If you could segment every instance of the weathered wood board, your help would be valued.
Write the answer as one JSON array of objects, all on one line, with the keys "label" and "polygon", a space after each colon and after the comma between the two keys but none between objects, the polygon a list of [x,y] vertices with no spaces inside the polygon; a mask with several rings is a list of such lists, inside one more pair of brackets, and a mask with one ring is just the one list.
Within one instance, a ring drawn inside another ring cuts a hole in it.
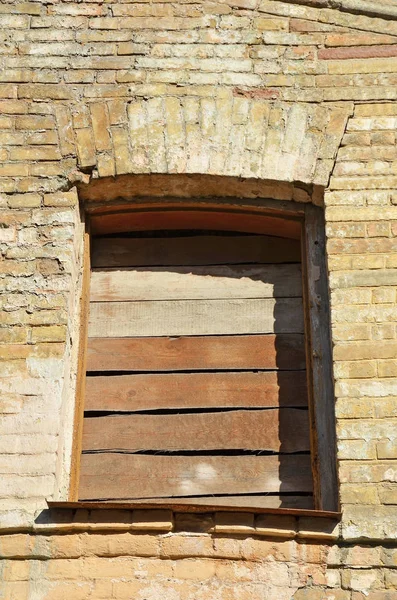
[{"label": "weathered wood board", "polygon": [[302,275],[298,264],[291,265],[267,265],[263,266],[243,265],[225,265],[213,267],[147,267],[136,269],[131,268],[119,270],[93,271],[91,278],[91,302],[154,300],[194,300],[232,298],[296,298],[302,296]]},{"label": "weathered wood board", "polygon": [[141,411],[167,409],[246,407],[307,407],[306,371],[270,372],[185,373],[157,374],[141,374],[117,376],[103,376],[87,377],[85,411]]},{"label": "weathered wood board", "polygon": [[212,230],[261,234],[299,240],[301,233],[301,217],[286,218],[271,216],[264,217],[259,212],[253,213],[227,212],[216,210],[189,210],[185,207],[181,210],[174,211],[162,210],[135,211],[103,214],[92,214],[90,218],[91,234],[96,235],[106,235],[127,232],[178,230]]},{"label": "weathered wood board", "polygon": [[87,361],[87,371],[184,371],[197,370],[282,369],[300,370],[306,367],[304,336],[300,334],[270,334],[266,335],[234,335],[182,337],[110,338],[92,338],[88,339]]},{"label": "weathered wood board", "polygon": [[302,409],[284,408],[286,409],[248,410],[236,410],[221,412],[208,412],[181,414],[151,414],[120,415],[85,418],[83,432],[83,450],[124,450],[132,452],[157,450],[162,451],[199,451],[231,449],[263,450],[278,452],[297,452],[310,450],[308,419],[307,410]]},{"label": "weathered wood board", "polygon": [[293,240],[269,236],[247,235],[201,235],[197,236],[138,238],[108,238],[94,237],[92,244],[92,267],[172,266],[197,265],[214,265],[246,263],[283,263],[300,262],[301,251],[299,240]]},{"label": "weathered wood board", "polygon": [[94,302],[90,304],[89,327],[89,337],[165,336],[264,333],[303,333],[303,319],[302,300],[298,298],[283,298],[278,300],[270,299],[250,299],[178,301],[116,302]]},{"label": "weathered wood board", "polygon": [[207,299],[248,298],[289,298],[302,296],[302,278],[299,264],[286,265],[269,265],[263,266],[239,265],[200,267],[172,267],[131,268],[119,270],[92,271],[90,292],[92,302],[118,301]]},{"label": "weathered wood board", "polygon": [[154,456],[109,453],[105,454],[83,454],[82,458],[79,494],[80,500],[99,499],[127,499],[192,496],[215,494],[242,494],[247,493],[312,492],[312,482],[310,457],[305,455],[293,456],[205,456]]},{"label": "weathered wood board", "polygon": [[[235,507],[239,509],[246,507],[247,509],[264,508],[276,509],[280,508],[285,509],[305,509],[307,510],[314,509],[314,503],[313,496],[308,494],[292,496],[288,495],[275,495],[265,492],[260,495],[228,495],[218,496],[172,497],[172,503],[177,505],[179,504],[189,506],[203,506],[204,509],[211,506],[218,507],[220,511],[223,507]],[[148,505],[152,504],[165,505],[167,498],[145,498],[144,500]],[[115,502],[123,503],[121,499],[116,499]]]}]

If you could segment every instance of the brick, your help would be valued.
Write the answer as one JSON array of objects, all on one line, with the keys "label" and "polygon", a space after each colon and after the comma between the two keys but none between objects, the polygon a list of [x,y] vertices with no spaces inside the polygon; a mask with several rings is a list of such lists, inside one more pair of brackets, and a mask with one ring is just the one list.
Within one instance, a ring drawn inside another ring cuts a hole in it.
[{"label": "brick", "polygon": [[369,58],[365,59],[353,59],[348,61],[348,64],[342,60],[329,61],[328,66],[328,72],[331,74],[362,73],[382,73],[395,72],[396,66],[394,61],[387,60],[387,58]]},{"label": "brick", "polygon": [[58,342],[65,341],[66,337],[66,330],[65,326],[61,325],[48,325],[50,326],[38,327],[34,327],[32,330],[32,343],[45,342]]},{"label": "brick", "polygon": [[11,29],[27,29],[29,26],[29,17],[24,15],[6,15],[0,14],[0,26],[2,30]]},{"label": "brick", "polygon": [[[15,124],[16,129],[33,131],[31,130],[55,129],[55,124],[53,119],[51,116],[31,115],[22,116],[16,117]],[[23,104],[27,107],[26,103]]]},{"label": "brick", "polygon": [[328,60],[337,59],[341,60],[370,58],[393,57],[397,56],[397,45],[378,45],[374,46],[358,46],[350,47],[330,48],[318,51],[318,58],[322,60]]},{"label": "brick", "polygon": [[172,512],[169,510],[136,510],[133,512],[132,523],[132,529],[167,531],[171,531],[173,527],[173,521]]},{"label": "brick", "polygon": [[[345,460],[367,460],[376,459],[377,454],[376,449],[376,441],[367,442],[361,439],[344,439],[338,441],[337,445],[339,458]],[[369,418],[375,415],[375,410],[372,402],[369,402],[362,406],[364,403],[349,399],[343,400],[338,399],[337,406],[337,413],[339,418],[347,419]]]},{"label": "brick", "polygon": [[342,573],[342,583],[347,588],[358,591],[363,591],[367,594],[369,590],[376,589],[382,587],[382,574],[380,571],[368,569],[369,570],[347,570]]},{"label": "brick", "polygon": [[181,560],[176,563],[174,572],[176,578],[187,579],[191,579],[203,581],[203,580],[211,578],[215,575],[215,564],[210,561],[190,559]]},{"label": "brick", "polygon": [[286,538],[291,538],[295,537],[297,528],[297,523],[294,517],[266,515],[261,515],[256,517],[255,522],[255,533],[258,535],[262,535]]},{"label": "brick", "polygon": [[41,202],[41,197],[39,194],[31,193],[25,194],[15,194],[9,197],[8,201],[8,205],[12,208],[35,208],[40,206]]},{"label": "brick", "polygon": [[91,113],[93,128],[95,143],[97,151],[103,151],[110,150],[112,147],[109,131],[109,122],[107,110],[106,106],[102,104],[95,104],[95,103],[91,105]]},{"label": "brick", "polygon": [[161,542],[161,555],[170,558],[201,557],[210,557],[214,555],[214,549],[212,540],[210,537],[202,536],[183,536],[179,535],[166,538]]},{"label": "brick", "polygon": [[58,192],[50,194],[44,194],[44,206],[74,206],[78,202],[77,195],[75,190],[72,190],[68,192]]},{"label": "brick", "polygon": [[91,167],[95,166],[96,162],[95,148],[92,136],[92,131],[88,128],[76,130],[76,134],[77,148],[79,158],[79,162],[82,167]]},{"label": "brick", "polygon": [[328,539],[330,540],[339,538],[340,530],[339,524],[336,519],[301,517],[298,522],[298,531],[297,536],[298,538],[313,539]]},{"label": "brick", "polygon": [[381,441],[377,442],[377,459],[392,459],[396,458],[397,454],[397,439],[386,439]]},{"label": "brick", "polygon": [[353,484],[345,484],[341,485],[340,496],[342,504],[355,504],[376,505],[380,504],[377,485],[359,485],[355,483]]},{"label": "brick", "polygon": [[59,153],[57,149],[50,146],[48,147],[28,147],[12,149],[10,152],[10,159],[17,161],[42,160],[56,160],[60,158]]},{"label": "brick", "polygon": [[236,513],[228,512],[222,513],[220,512],[215,514],[215,522],[214,531],[217,533],[254,533],[254,519],[252,514],[248,513]]}]

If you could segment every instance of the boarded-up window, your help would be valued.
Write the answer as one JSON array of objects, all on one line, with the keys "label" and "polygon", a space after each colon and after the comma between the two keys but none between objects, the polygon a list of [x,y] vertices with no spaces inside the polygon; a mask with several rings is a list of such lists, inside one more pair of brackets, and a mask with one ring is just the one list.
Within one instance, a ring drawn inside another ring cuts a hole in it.
[{"label": "boarded-up window", "polygon": [[307,372],[307,322],[303,298],[301,240],[265,235],[226,231],[166,230],[92,236],[88,334],[81,464],[78,496],[81,501],[100,501],[168,503],[269,508],[315,509],[313,470],[318,452],[313,447],[313,411],[309,411],[308,388],[313,375]]}]

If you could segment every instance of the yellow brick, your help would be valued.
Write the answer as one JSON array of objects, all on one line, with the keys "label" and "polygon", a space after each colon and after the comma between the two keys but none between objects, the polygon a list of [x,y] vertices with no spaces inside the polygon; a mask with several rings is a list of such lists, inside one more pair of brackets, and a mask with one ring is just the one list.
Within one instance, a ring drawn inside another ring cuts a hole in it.
[{"label": "yellow brick", "polygon": [[354,271],[354,269],[381,269],[385,268],[386,258],[381,255],[367,255],[365,256],[355,256],[351,257],[351,267]]},{"label": "yellow brick", "polygon": [[175,578],[186,579],[191,579],[203,581],[203,580],[212,578],[215,574],[215,562],[208,560],[204,560],[187,559],[183,560],[179,560],[175,565],[174,574]]},{"label": "yellow brick", "polygon": [[289,23],[288,19],[276,18],[270,18],[261,17],[254,19],[254,28],[260,31],[287,31],[288,29]]},{"label": "yellow brick", "polygon": [[28,329],[21,327],[13,327],[8,329],[0,328],[0,344],[10,344],[8,343],[17,344],[25,344],[27,341],[28,333]]},{"label": "yellow brick", "polygon": [[377,365],[376,361],[368,361],[360,360],[362,361],[343,362],[339,362],[335,364],[334,369],[335,376],[339,378],[363,378],[368,379],[377,376]]},{"label": "yellow brick", "polygon": [[334,61],[330,60],[328,63],[328,72],[331,74],[365,73],[388,73],[397,71],[397,65],[395,60],[387,58],[365,58],[367,59],[349,60],[340,60]]},{"label": "yellow brick", "polygon": [[11,208],[35,208],[40,206],[41,202],[41,195],[34,193],[28,193],[24,194],[15,194],[9,197],[8,203]]},{"label": "yellow brick", "polygon": [[197,536],[188,536],[174,535],[171,537],[166,538],[162,541],[161,548],[161,555],[171,558],[200,557],[211,557],[214,553],[213,543],[211,537]]},{"label": "yellow brick", "polygon": [[73,206],[78,203],[78,199],[77,194],[75,189],[68,192],[58,192],[44,195],[44,206]]},{"label": "yellow brick", "polygon": [[80,580],[75,581],[63,582],[51,582],[51,586],[46,592],[45,600],[72,600],[86,600],[92,592],[92,586],[91,582],[84,582]]},{"label": "yellow brick", "polygon": [[112,127],[112,136],[113,142],[115,149],[115,157],[116,173],[121,174],[128,173],[133,171],[132,160],[130,156],[129,149],[129,141],[128,136],[125,130],[119,127]]},{"label": "yellow brick", "polygon": [[92,120],[93,130],[96,148],[99,152],[109,150],[113,147],[112,146],[109,131],[109,120],[106,105],[102,104],[93,103],[90,107]]},{"label": "yellow brick", "polygon": [[100,177],[109,177],[115,175],[115,169],[114,156],[103,153],[97,156],[97,163],[98,173]]},{"label": "yellow brick", "polygon": [[157,510],[134,510],[133,512],[131,529],[147,530],[171,531],[173,526],[173,518],[172,511],[159,509]]},{"label": "yellow brick", "polygon": [[95,148],[92,136],[92,132],[90,128],[86,128],[82,129],[76,129],[77,152],[78,151],[79,162],[82,167],[91,167],[96,165],[96,159]]},{"label": "yellow brick", "polygon": [[46,571],[46,576],[50,579],[75,579],[79,580],[83,573],[83,566],[82,562],[77,559],[57,559],[49,562],[48,567]]},{"label": "yellow brick", "polygon": [[342,484],[340,490],[341,502],[344,504],[360,504],[373,505],[380,504],[378,493],[378,489],[376,484],[368,485],[358,485],[355,483],[353,484]]},{"label": "yellow brick", "polygon": [[385,288],[377,288],[372,291],[372,303],[394,303],[396,300],[396,292],[395,288],[391,287]]},{"label": "yellow brick", "polygon": [[3,581],[28,581],[30,578],[30,561],[19,561],[8,561],[3,571],[2,576]]},{"label": "yellow brick", "polygon": [[44,342],[61,342],[65,341],[67,332],[65,326],[61,325],[48,325],[50,326],[38,327],[34,327],[31,334],[33,343]]}]

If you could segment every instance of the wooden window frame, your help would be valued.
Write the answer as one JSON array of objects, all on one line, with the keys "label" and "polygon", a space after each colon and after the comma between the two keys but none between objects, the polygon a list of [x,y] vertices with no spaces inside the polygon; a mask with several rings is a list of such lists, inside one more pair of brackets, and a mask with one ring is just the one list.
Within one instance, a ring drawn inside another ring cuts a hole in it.
[{"label": "wooden window frame", "polygon": [[[340,515],[336,458],[336,442],[329,297],[327,270],[324,212],[322,208],[309,204],[299,204],[287,201],[261,200],[245,201],[219,198],[199,203],[179,199],[97,209],[86,215],[86,227],[84,235],[83,278],[81,305],[81,319],[77,385],[69,501],[65,503],[50,503],[54,506],[96,508],[170,508],[174,510],[205,512],[224,510],[281,514],[304,514],[312,516],[335,516]],[[148,229],[209,229],[241,231],[247,233],[258,233],[302,240],[303,302],[304,310],[312,468],[314,489],[314,509],[225,507],[164,502],[154,504],[133,501],[91,502],[78,501],[79,466],[81,453],[84,406],[90,272],[90,236],[96,234],[113,233]]]}]

